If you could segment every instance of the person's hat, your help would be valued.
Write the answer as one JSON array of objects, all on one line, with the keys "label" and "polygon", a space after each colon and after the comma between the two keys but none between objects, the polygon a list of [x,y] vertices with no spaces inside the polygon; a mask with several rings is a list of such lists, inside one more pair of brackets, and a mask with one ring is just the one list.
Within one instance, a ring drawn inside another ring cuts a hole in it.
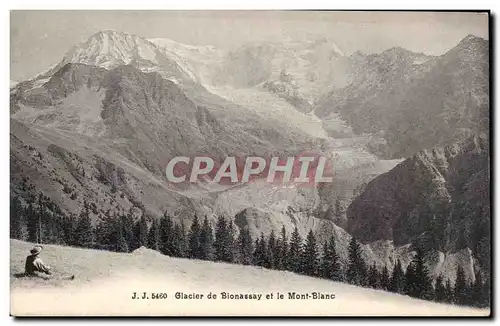
[{"label": "person's hat", "polygon": [[33,255],[37,255],[41,252],[42,248],[42,246],[36,246],[34,247],[30,250],[31,255],[32,254]]}]

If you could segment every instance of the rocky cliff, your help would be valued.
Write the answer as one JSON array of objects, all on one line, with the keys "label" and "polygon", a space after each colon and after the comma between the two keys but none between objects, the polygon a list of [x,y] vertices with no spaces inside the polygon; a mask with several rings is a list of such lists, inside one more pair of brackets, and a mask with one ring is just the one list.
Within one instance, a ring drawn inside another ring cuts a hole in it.
[{"label": "rocky cliff", "polygon": [[466,250],[481,269],[489,272],[490,216],[490,159],[488,138],[483,134],[473,136],[465,141],[442,148],[422,151],[401,163],[390,171],[377,177],[368,184],[363,192],[352,202],[347,211],[347,230],[365,243],[383,240],[392,240],[395,246],[410,244],[424,249],[429,253],[452,254]]}]

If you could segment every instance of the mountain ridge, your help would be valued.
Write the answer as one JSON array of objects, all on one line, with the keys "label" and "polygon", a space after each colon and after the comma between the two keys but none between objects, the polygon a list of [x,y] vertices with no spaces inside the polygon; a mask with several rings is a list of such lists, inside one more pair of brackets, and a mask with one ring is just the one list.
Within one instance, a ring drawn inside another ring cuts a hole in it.
[{"label": "mountain ridge", "polygon": [[422,151],[401,163],[388,172],[374,178],[359,196],[353,200],[347,211],[348,224],[347,230],[363,242],[371,242],[381,240],[393,240],[396,246],[411,244],[428,252],[455,253],[468,248],[476,264],[470,275],[479,270],[488,275],[490,270],[489,252],[490,234],[489,146],[486,134],[473,136],[465,141],[438,149]]},{"label": "mountain ridge", "polygon": [[[372,145],[371,151],[382,157],[394,158],[411,156],[423,148],[431,148],[462,140],[479,131],[488,129],[489,119],[488,81],[489,75],[488,53],[489,49],[488,41],[477,37],[466,37],[453,48],[440,56],[426,57],[407,51],[395,55],[385,52],[364,56],[357,56],[352,83],[345,88],[335,89],[323,98],[314,112],[323,119],[336,112],[351,125],[356,134],[368,133],[379,134],[382,141]],[[415,59],[422,63],[414,64]]]}]

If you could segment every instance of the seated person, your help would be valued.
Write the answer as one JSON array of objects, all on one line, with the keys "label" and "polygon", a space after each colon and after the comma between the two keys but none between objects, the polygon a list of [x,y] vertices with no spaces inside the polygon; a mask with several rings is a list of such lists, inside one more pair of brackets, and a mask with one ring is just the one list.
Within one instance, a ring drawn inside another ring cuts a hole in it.
[{"label": "seated person", "polygon": [[51,275],[50,267],[45,265],[39,256],[40,253],[43,247],[38,245],[30,250],[31,255],[27,256],[25,266],[25,276],[42,276],[39,274],[44,274]]}]

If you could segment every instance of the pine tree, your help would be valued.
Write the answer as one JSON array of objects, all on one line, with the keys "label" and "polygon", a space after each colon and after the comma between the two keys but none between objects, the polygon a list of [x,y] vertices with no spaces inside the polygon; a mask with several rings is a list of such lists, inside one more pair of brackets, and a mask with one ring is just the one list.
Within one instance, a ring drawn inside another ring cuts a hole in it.
[{"label": "pine tree", "polygon": [[160,250],[164,255],[173,256],[174,249],[173,248],[174,226],[171,218],[166,211],[160,221]]},{"label": "pine tree", "polygon": [[[74,242],[73,237],[75,218],[73,215],[65,215],[61,217],[60,222],[61,236],[62,240],[62,244],[66,245],[70,245]],[[96,242],[100,244],[98,240],[96,238]],[[96,234],[97,236],[97,231]]]},{"label": "pine tree", "polygon": [[41,201],[39,202],[40,222],[42,237],[44,243],[58,243],[57,235],[58,229],[58,225],[56,222],[56,217],[55,213],[51,210],[52,208],[51,204],[47,200],[45,197],[41,197]]},{"label": "pine tree", "polygon": [[484,284],[483,283],[481,273],[480,271],[479,271],[475,273],[475,280],[471,288],[472,295],[471,300],[474,306],[481,307],[482,307],[482,293]]},{"label": "pine tree", "polygon": [[302,246],[302,240],[298,231],[297,225],[291,235],[290,243],[287,258],[287,270],[294,272],[299,273],[301,268]]},{"label": "pine tree", "polygon": [[253,263],[254,265],[263,267],[267,268],[270,266],[269,259],[269,254],[266,240],[263,233],[261,233],[260,239],[257,239],[253,256]]},{"label": "pine tree", "polygon": [[214,243],[215,257],[215,261],[224,261],[225,257],[225,241],[227,230],[227,224],[225,219],[223,216],[219,216],[217,219],[215,230],[215,239]]},{"label": "pine tree", "polygon": [[385,290],[389,290],[390,286],[390,280],[389,273],[388,269],[386,265],[383,266],[382,272],[380,276],[380,284],[382,289]]},{"label": "pine tree", "polygon": [[367,280],[368,286],[372,288],[377,289],[381,288],[380,276],[375,264],[369,268]]},{"label": "pine tree", "polygon": [[205,216],[202,228],[200,234],[200,259],[207,260],[211,260],[213,257],[213,245],[214,239],[212,226],[208,220],[207,216]]},{"label": "pine tree", "polygon": [[132,207],[127,214],[121,214],[120,219],[122,224],[122,228],[123,236],[124,237],[126,242],[127,242],[127,246],[130,252],[131,251],[137,249],[138,242],[134,231],[134,224],[135,226],[133,212]]},{"label": "pine tree", "polygon": [[260,238],[257,237],[254,242],[254,250],[252,256],[252,265],[259,266],[259,259],[261,250],[260,243]]},{"label": "pine tree", "polygon": [[434,296],[432,285],[432,281],[430,277],[429,278],[429,273],[427,268],[424,263],[424,256],[422,250],[417,250],[417,254],[414,258],[415,268],[416,294],[415,292],[416,297],[427,300],[432,300]]},{"label": "pine tree", "polygon": [[74,245],[81,247],[91,247],[94,242],[94,231],[91,220],[89,212],[88,205],[84,204],[84,207],[81,213],[75,226],[74,235]]},{"label": "pine tree", "polygon": [[314,233],[311,229],[307,235],[303,251],[302,252],[300,272],[306,275],[313,276],[318,276],[319,266],[318,249]]},{"label": "pine tree", "polygon": [[40,243],[40,221],[38,212],[34,206],[33,203],[29,202],[26,209],[27,222],[28,240],[30,242],[36,243]]},{"label": "pine tree", "polygon": [[268,250],[269,268],[274,269],[276,269],[278,264],[277,260],[279,255],[278,250],[278,246],[274,230],[272,230],[269,236],[268,240],[268,244],[267,246]]},{"label": "pine tree", "polygon": [[454,295],[454,289],[451,283],[451,281],[449,278],[446,283],[445,290],[445,302],[450,303],[451,303],[455,302]]},{"label": "pine tree", "polygon": [[123,225],[120,225],[121,223],[117,225],[119,226],[118,227],[117,236],[116,249],[114,249],[118,252],[129,252],[130,250],[128,243],[125,238],[124,233]]},{"label": "pine tree", "polygon": [[329,279],[329,270],[330,272],[329,263],[330,263],[329,254],[328,241],[325,240],[323,244],[323,249],[322,253],[323,253],[321,257],[319,270],[319,274],[322,278]]},{"label": "pine tree", "polygon": [[[127,231],[126,230],[128,226],[126,225],[122,215],[119,213],[113,215],[113,217],[109,211],[104,216],[100,216],[96,228],[96,242],[100,248],[120,252],[129,252],[130,250],[129,244],[125,235]],[[70,238],[75,238],[75,236],[69,235]],[[73,218],[77,220],[76,224],[79,219]],[[72,241],[73,244],[76,241]]]},{"label": "pine tree", "polygon": [[238,250],[236,239],[236,234],[233,221],[232,220],[228,220],[228,229],[227,240],[228,262],[235,262],[237,256]]},{"label": "pine tree", "polygon": [[182,241],[181,238],[181,226],[176,222],[174,222],[173,225],[171,244],[172,255],[175,257],[181,257],[182,245],[180,242]]},{"label": "pine tree", "polygon": [[405,277],[401,264],[400,260],[398,259],[395,266],[394,267],[390,281],[389,288],[390,291],[396,293],[400,293],[400,294],[404,293],[405,289]]},{"label": "pine tree", "polygon": [[159,223],[157,219],[153,219],[151,226],[148,233],[147,242],[147,247],[156,251],[160,252],[161,244],[160,228]]},{"label": "pine tree", "polygon": [[[116,242],[117,239],[112,238],[115,233],[115,228],[116,220],[110,216],[110,212],[109,210],[103,215],[98,215],[96,223],[96,242],[100,249],[111,250],[115,250]],[[73,233],[74,227],[66,227],[65,230],[66,234],[65,237],[69,240],[68,244],[74,243],[73,238]],[[72,215],[67,218],[76,221],[76,218]]]},{"label": "pine tree", "polygon": [[443,282],[443,276],[441,275],[439,275],[436,280],[435,289],[435,295],[434,297],[436,302],[445,302],[446,300],[446,287],[444,283]]},{"label": "pine tree", "polygon": [[278,241],[278,256],[276,260],[277,260],[277,269],[281,270],[285,270],[287,267],[288,244],[288,238],[287,240],[286,230],[284,226],[282,226],[281,233],[281,235]]},{"label": "pine tree", "polygon": [[359,285],[363,286],[366,285],[367,270],[366,265],[361,255],[361,251],[360,246],[355,237],[353,236],[350,242],[348,252],[349,250],[349,262],[347,272],[347,280],[350,284]]},{"label": "pine tree", "polygon": [[488,307],[490,306],[490,302],[491,284],[490,276],[487,274],[483,283],[483,285],[481,295],[482,293],[481,298],[480,303],[481,301],[481,307]]},{"label": "pine tree", "polygon": [[320,272],[322,277],[328,279],[338,281],[342,280],[340,272],[339,258],[336,252],[335,239],[332,235],[329,240],[324,242],[323,249],[323,255],[321,261]]},{"label": "pine tree", "polygon": [[[43,202],[43,195],[40,193],[38,197],[38,202],[37,200],[38,205],[35,216],[36,216],[37,222],[37,227],[38,243],[44,243],[45,239],[44,228],[43,222],[45,219],[44,209]],[[84,202],[84,203],[86,207],[86,202]]]},{"label": "pine tree", "polygon": [[58,244],[67,245],[69,244],[69,239],[67,236],[68,230],[73,224],[68,215],[64,212],[62,210],[58,205],[52,202],[53,207],[52,208],[54,213],[53,220],[53,224],[55,229],[54,232],[54,236]]},{"label": "pine tree", "polygon": [[415,262],[412,261],[407,267],[405,275],[405,284],[404,293],[408,295],[413,297],[417,297],[418,293],[418,288],[417,282]]},{"label": "pine tree", "polygon": [[474,298],[474,287],[475,283],[471,280],[472,281],[466,281],[466,293],[464,303],[464,305],[469,306],[473,306],[475,305]]},{"label": "pine tree", "polygon": [[229,222],[222,216],[218,218],[216,225],[215,236],[214,248],[215,252],[215,261],[233,262],[234,258],[234,243],[232,223],[230,220]]},{"label": "pine tree", "polygon": [[137,241],[134,247],[137,247],[133,249],[136,249],[143,246],[146,247],[148,243],[148,228],[147,219],[144,213],[139,220],[137,222],[134,229],[134,237]]},{"label": "pine tree", "polygon": [[182,221],[179,225],[179,223],[174,223],[172,238],[172,255],[175,257],[186,257],[187,253],[187,243],[184,225]]},{"label": "pine tree", "polygon": [[11,197],[10,206],[10,238],[15,239],[23,239],[23,233],[22,229],[24,220],[24,214],[22,205],[18,197]]},{"label": "pine tree", "polygon": [[188,241],[187,232],[185,224],[184,219],[182,219],[180,224],[181,234],[181,257],[187,257],[188,253]]},{"label": "pine tree", "polygon": [[487,277],[485,281],[483,281],[483,277],[481,271],[477,271],[475,274],[475,280],[473,284],[472,283],[470,289],[471,295],[470,293],[471,298],[470,303],[476,307],[485,308],[489,306],[489,297],[490,287],[489,282]]},{"label": "pine tree", "polygon": [[199,224],[198,218],[195,214],[195,217],[191,225],[190,230],[188,236],[188,257],[194,259],[200,259],[201,257],[201,250],[200,246],[201,234],[201,228]]},{"label": "pine tree", "polygon": [[458,266],[456,280],[454,290],[454,302],[457,304],[461,305],[465,305],[467,302],[467,282],[463,268],[460,266]]},{"label": "pine tree", "polygon": [[239,250],[238,260],[240,264],[247,265],[252,264],[253,256],[253,241],[249,230],[247,226],[246,226],[240,230],[237,241]]}]

